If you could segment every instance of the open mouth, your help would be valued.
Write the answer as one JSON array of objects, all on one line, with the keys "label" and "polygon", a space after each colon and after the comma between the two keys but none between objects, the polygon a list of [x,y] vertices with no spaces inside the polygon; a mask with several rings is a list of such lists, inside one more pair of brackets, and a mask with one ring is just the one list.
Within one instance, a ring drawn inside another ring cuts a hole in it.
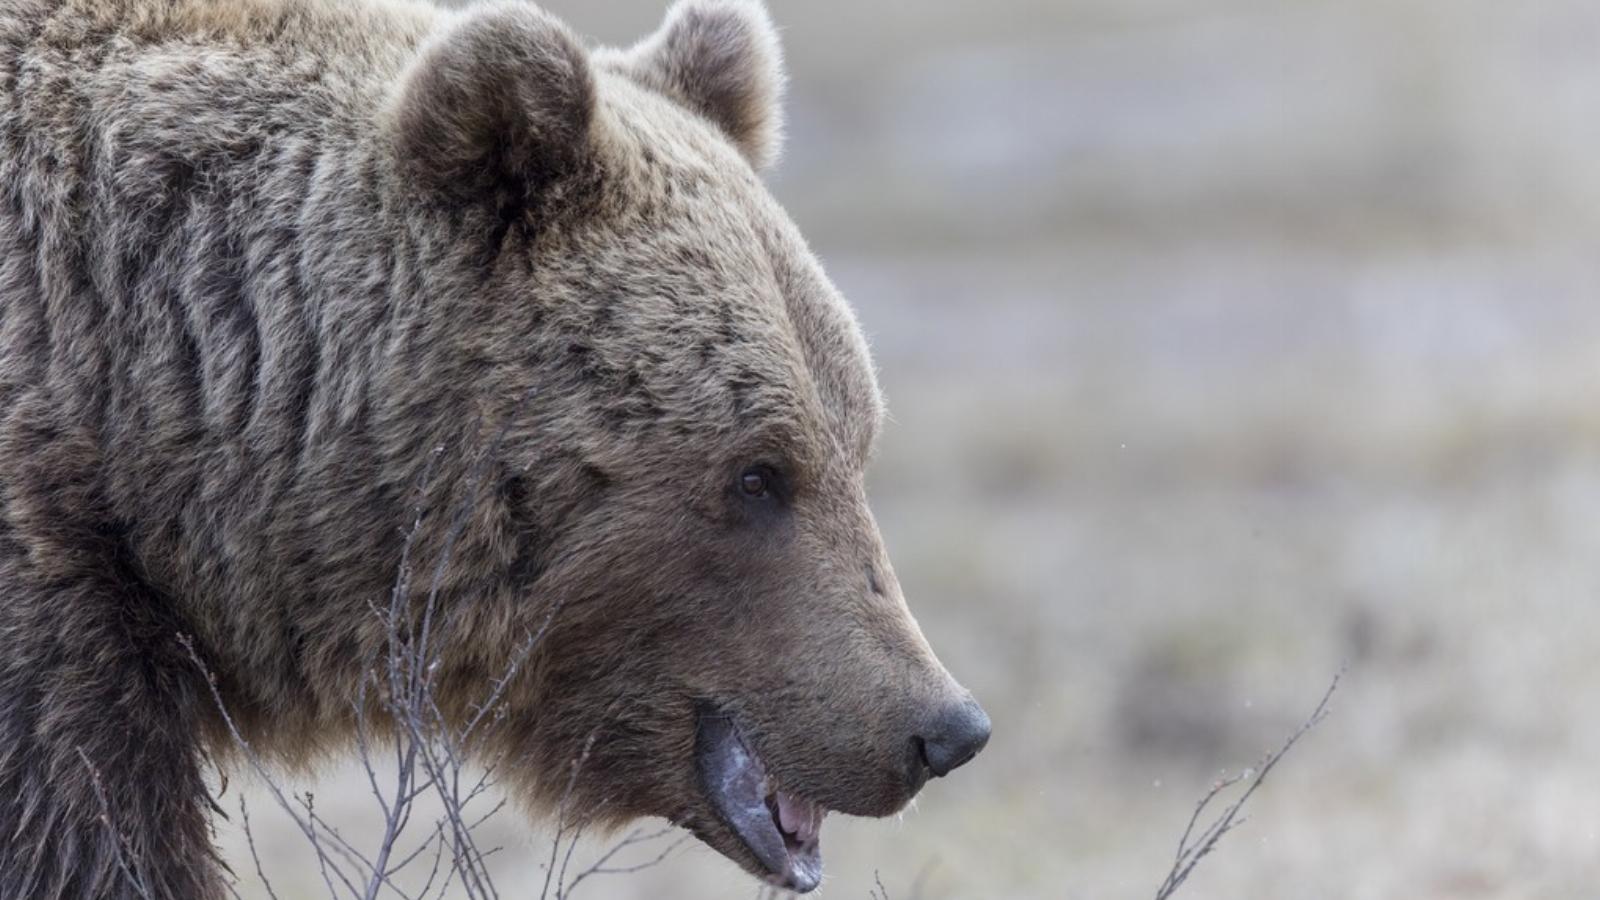
[{"label": "open mouth", "polygon": [[742,735],[733,721],[726,715],[710,712],[700,715],[696,756],[701,787],[719,816],[764,870],[761,874],[772,885],[795,892],[809,892],[821,881],[820,827],[826,811],[822,806],[780,789],[768,775],[759,756]]}]

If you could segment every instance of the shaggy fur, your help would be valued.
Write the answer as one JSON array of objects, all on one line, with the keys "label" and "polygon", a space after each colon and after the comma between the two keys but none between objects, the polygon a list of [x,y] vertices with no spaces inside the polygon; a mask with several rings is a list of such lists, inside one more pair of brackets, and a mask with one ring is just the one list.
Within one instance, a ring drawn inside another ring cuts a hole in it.
[{"label": "shaggy fur", "polygon": [[[748,866],[755,864],[710,813],[691,774],[697,703],[737,717],[779,782],[838,811],[882,815],[903,806],[926,775],[906,755],[931,715],[967,698],[938,664],[906,609],[865,502],[862,475],[882,412],[857,324],[751,168],[776,150],[778,61],[767,16],[756,4],[688,0],[657,35],[629,51],[589,51],[536,7],[506,2],[455,13],[389,0],[0,0],[0,898],[132,898],[101,816],[103,801],[127,836],[127,864],[157,898],[216,898],[221,883],[208,836],[203,764],[228,748],[203,677],[180,641],[190,639],[249,739],[291,765],[346,743],[362,668],[381,658],[385,633],[370,605],[389,596],[412,506],[428,510],[410,552],[430,564],[443,558],[452,511],[477,497],[441,576],[445,658],[438,679],[447,714],[461,717],[554,608],[554,625],[510,689],[488,752],[517,759],[512,786],[535,811],[558,800],[572,762],[593,739],[574,801],[603,821],[666,815]],[[773,491],[756,503],[736,489],[750,466],[772,473]]]}]

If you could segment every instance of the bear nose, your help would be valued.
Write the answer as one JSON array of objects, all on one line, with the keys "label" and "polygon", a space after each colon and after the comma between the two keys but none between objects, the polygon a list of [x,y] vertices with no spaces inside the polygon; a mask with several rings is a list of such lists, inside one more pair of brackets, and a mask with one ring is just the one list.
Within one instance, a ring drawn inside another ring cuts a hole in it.
[{"label": "bear nose", "polygon": [[916,738],[923,762],[935,777],[941,777],[970,761],[986,744],[990,735],[991,725],[989,717],[976,701],[969,698],[963,702],[946,708]]}]

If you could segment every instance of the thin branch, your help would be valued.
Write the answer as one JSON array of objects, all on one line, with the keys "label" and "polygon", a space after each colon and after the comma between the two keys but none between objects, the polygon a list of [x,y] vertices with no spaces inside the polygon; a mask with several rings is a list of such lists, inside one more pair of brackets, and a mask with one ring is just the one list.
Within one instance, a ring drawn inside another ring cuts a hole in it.
[{"label": "thin branch", "polygon": [[[585,742],[584,748],[578,759],[572,762],[571,771],[557,810],[557,830],[552,846],[550,858],[546,866],[546,875],[541,889],[540,900],[544,900],[548,897],[552,878],[555,874],[557,858],[568,820],[568,805],[580,771],[587,760],[596,738],[595,734],[590,734]],[[558,884],[556,900],[560,900]]]},{"label": "thin branch", "polygon": [[100,772],[93,764],[81,746],[74,748],[89,773],[92,786],[102,810],[101,820],[111,838],[114,861],[129,883],[143,900],[153,900],[151,895],[141,876],[130,868],[125,857],[126,835],[116,827],[109,801],[105,792]]},{"label": "thin branch", "polygon": [[280,900],[264,870],[261,859],[257,850],[244,796],[241,791],[239,801],[243,828],[256,872],[270,900]]},{"label": "thin branch", "polygon": [[879,871],[875,869],[873,875],[875,887],[869,890],[869,897],[872,900],[890,900],[889,894],[887,890],[883,885]]},{"label": "thin branch", "polygon": [[[1168,900],[1187,879],[1201,860],[1212,852],[1221,838],[1244,820],[1240,814],[1245,805],[1275,767],[1300,739],[1322,722],[1329,713],[1329,704],[1347,669],[1341,667],[1310,716],[1304,720],[1278,749],[1265,757],[1257,768],[1215,782],[1197,804],[1180,839],[1172,867],[1155,895],[1155,900]],[[1214,800],[1227,789],[1243,781],[1249,782],[1242,794],[1195,835],[1195,829]]]},{"label": "thin branch", "polygon": [[682,833],[664,848],[654,857],[633,865],[621,866],[610,866],[604,865],[619,851],[630,844],[644,843],[658,839],[673,831],[670,826],[642,837],[625,839],[610,849],[588,868],[576,874],[563,893],[558,895],[558,900],[569,900],[580,883],[592,876],[603,875],[624,875],[636,873],[656,866],[662,863],[692,836],[687,833]]}]

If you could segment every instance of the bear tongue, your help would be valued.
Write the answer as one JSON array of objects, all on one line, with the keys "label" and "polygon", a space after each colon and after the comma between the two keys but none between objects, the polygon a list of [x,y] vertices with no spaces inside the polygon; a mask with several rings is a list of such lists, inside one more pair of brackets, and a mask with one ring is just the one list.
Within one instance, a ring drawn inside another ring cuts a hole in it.
[{"label": "bear tongue", "polygon": [[826,811],[818,805],[781,791],[776,794],[779,817],[779,823],[783,831],[791,835],[801,844],[809,843],[819,836],[821,823]]}]

